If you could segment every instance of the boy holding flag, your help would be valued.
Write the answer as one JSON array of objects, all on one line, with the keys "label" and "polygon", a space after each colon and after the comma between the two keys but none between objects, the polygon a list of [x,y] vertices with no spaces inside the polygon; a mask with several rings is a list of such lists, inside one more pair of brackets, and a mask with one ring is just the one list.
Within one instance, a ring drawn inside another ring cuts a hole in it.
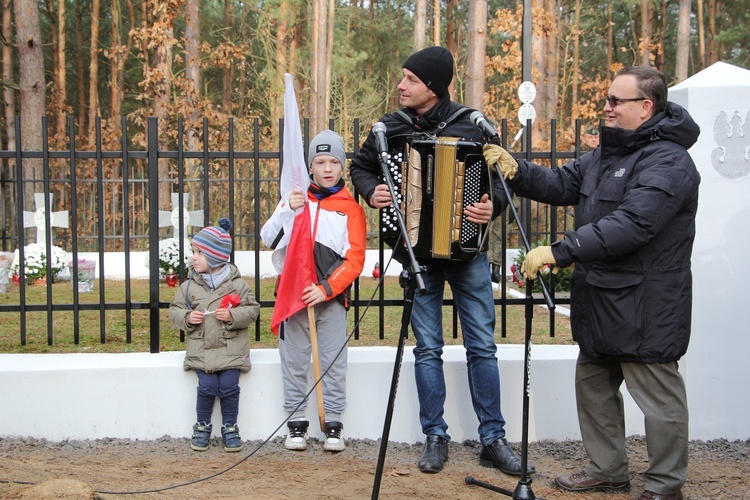
[{"label": "boy holding flag", "polygon": [[278,333],[284,392],[284,408],[290,415],[285,448],[293,450],[303,450],[307,448],[306,436],[309,423],[305,418],[307,386],[311,352],[319,350],[321,363],[326,374],[322,381],[322,392],[324,414],[321,419],[326,437],[323,450],[342,451],[345,447],[341,434],[341,416],[346,405],[347,333],[346,311],[348,307],[348,292],[353,281],[361,274],[364,264],[366,241],[366,223],[363,209],[353,198],[344,185],[345,146],[342,138],[333,131],[324,130],[311,141],[308,152],[309,176],[304,162],[296,101],[290,75],[286,75],[284,153],[280,191],[283,198],[260,232],[263,242],[275,251],[271,259],[280,275],[276,293],[277,301],[272,320],[272,331]]}]

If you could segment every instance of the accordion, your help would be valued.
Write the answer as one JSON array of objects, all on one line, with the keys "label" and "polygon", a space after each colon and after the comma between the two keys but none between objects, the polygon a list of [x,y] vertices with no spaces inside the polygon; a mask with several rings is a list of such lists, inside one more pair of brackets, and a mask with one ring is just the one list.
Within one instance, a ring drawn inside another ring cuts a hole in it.
[{"label": "accordion", "polygon": [[[465,207],[479,201],[485,192],[491,194],[489,169],[482,154],[482,142],[462,141],[454,137],[430,138],[423,136],[408,136],[403,147],[390,150],[388,157],[388,166],[394,185],[399,206],[404,215],[408,240],[412,246],[416,257],[455,260],[471,260],[482,250],[486,239],[487,226],[469,222],[463,212]],[[382,238],[391,247],[397,244],[401,233],[395,210],[392,206],[381,211]]]}]

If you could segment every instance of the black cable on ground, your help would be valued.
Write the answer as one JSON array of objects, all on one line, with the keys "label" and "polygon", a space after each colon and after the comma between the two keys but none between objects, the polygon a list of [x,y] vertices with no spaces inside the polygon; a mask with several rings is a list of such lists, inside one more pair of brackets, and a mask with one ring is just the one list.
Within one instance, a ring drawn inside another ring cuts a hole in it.
[{"label": "black cable on ground", "polygon": [[[129,495],[155,493],[171,490],[195,484],[209,480],[224,474],[235,468],[253,456],[265,446],[288,421],[291,416],[290,415],[278,425],[270,435],[259,445],[252,451],[240,460],[228,467],[211,475],[190,481],[160,488],[130,491],[117,491],[95,490],[95,493],[113,495]],[[381,286],[387,270],[393,259],[392,255],[384,269],[382,269],[380,277],[372,295],[366,305],[362,314],[339,351],[335,356],[334,361],[339,357],[348,344],[351,338],[369,309],[376,294]],[[319,379],[315,382],[305,397],[298,405],[295,411],[305,402],[306,402],[319,384],[331,368],[333,361],[321,375]],[[38,483],[30,482],[4,480],[0,479],[0,483],[33,485]]]}]

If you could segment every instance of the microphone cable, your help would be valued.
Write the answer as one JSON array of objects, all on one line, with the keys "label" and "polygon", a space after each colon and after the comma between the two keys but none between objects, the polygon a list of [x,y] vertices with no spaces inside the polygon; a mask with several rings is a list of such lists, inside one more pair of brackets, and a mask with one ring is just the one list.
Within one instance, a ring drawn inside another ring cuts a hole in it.
[{"label": "microphone cable", "polygon": [[[280,429],[287,423],[296,410],[300,408],[303,403],[307,401],[318,385],[330,370],[333,364],[333,361],[325,370],[312,386],[304,398],[291,413],[288,417],[283,420],[273,431],[270,435],[266,438],[252,451],[238,461],[222,470],[201,478],[172,485],[158,488],[128,491],[93,490],[98,494],[117,495],[131,495],[155,493],[176,489],[206,481],[222,475],[232,470],[240,465],[256,454],[272,440]],[[381,270],[381,275],[370,298],[366,304],[362,314],[354,326],[334,358],[334,361],[340,356],[348,344],[357,328],[365,317],[371,306],[375,296],[382,285],[385,276],[390,265],[393,260],[393,255],[392,253],[385,267]],[[31,482],[13,481],[0,479],[0,483],[7,484],[11,483],[15,484],[32,485],[37,483]]]}]

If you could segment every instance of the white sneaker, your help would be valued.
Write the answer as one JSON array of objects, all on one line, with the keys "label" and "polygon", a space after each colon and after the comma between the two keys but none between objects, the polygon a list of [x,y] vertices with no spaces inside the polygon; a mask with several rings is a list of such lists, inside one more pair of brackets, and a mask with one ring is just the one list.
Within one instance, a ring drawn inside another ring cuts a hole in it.
[{"label": "white sneaker", "polygon": [[305,420],[298,420],[294,421],[289,421],[287,424],[289,431],[284,444],[286,449],[300,451],[307,449],[307,445],[306,436],[309,422]]},{"label": "white sneaker", "polygon": [[323,449],[326,451],[338,452],[343,451],[346,447],[344,439],[340,436],[344,426],[339,422],[326,422],[326,438],[323,445]]}]

